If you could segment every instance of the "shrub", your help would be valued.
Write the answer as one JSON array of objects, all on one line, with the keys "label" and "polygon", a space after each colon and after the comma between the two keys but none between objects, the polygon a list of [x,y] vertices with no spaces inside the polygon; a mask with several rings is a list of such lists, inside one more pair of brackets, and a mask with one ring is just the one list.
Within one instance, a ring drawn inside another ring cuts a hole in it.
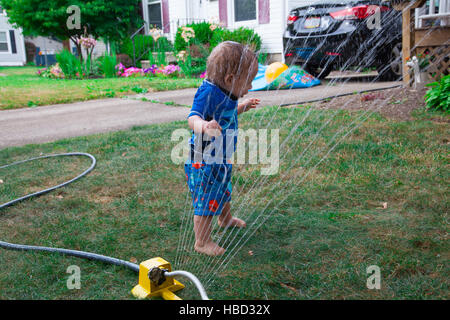
[{"label": "shrub", "polygon": [[439,82],[435,82],[425,85],[428,87],[433,87],[427,91],[425,95],[425,99],[426,103],[428,109],[440,110],[446,112],[450,112],[450,75],[446,75],[441,78]]},{"label": "shrub", "polygon": [[[139,57],[143,58],[147,57],[145,53],[153,48],[154,41],[152,36],[148,35],[138,35],[134,38],[135,40],[135,51],[136,59],[140,58]],[[132,39],[129,38],[125,39],[120,47],[120,53],[122,53],[128,55],[132,60],[133,56],[133,44]]]},{"label": "shrub", "polygon": [[83,73],[83,68],[82,64],[78,58],[70,52],[68,50],[64,49],[64,50],[57,54],[56,55],[56,59],[58,63],[59,67],[62,71],[62,72],[67,79],[74,78],[79,78]]},{"label": "shrub", "polygon": [[[140,66],[140,61],[144,59],[148,59],[149,55],[153,52],[168,52],[173,51],[173,46],[169,40],[165,37],[160,37],[155,41],[151,35],[137,35],[135,38],[135,57],[136,57],[138,66]],[[119,61],[128,67],[132,66],[133,62],[133,44],[131,39],[128,38],[123,41],[119,51],[122,53],[118,56]],[[131,62],[129,64],[127,60],[123,60],[119,57],[123,54],[129,57]]]},{"label": "shrub", "polygon": [[212,38],[210,44],[211,44],[210,49],[211,50],[217,46],[220,43],[224,41],[234,41],[242,44],[247,45],[252,48],[255,52],[260,50],[262,41],[259,35],[252,29],[244,27],[241,27],[237,29],[232,31],[227,29],[223,29],[219,28],[215,30]]},{"label": "shrub", "polygon": [[178,28],[174,45],[179,66],[184,74],[189,77],[202,74],[206,69],[207,58],[214,47],[224,41],[235,41],[249,46],[255,51],[259,51],[261,47],[261,39],[257,33],[252,29],[242,27],[233,31],[227,29],[223,29],[215,25],[206,22],[189,24],[183,27]]},{"label": "shrub", "polygon": [[201,22],[199,23],[192,23],[182,27],[178,27],[176,35],[174,45],[175,51],[179,52],[187,49],[187,45],[192,44],[190,40],[188,44],[182,36],[183,28],[192,28],[195,34],[195,41],[202,44],[206,44],[210,42],[213,36],[214,32],[211,28],[211,24],[207,22]]},{"label": "shrub", "polygon": [[115,54],[109,55],[105,53],[105,55],[99,58],[98,63],[99,61],[99,67],[100,71],[104,76],[105,78],[109,78],[116,77],[117,73],[116,69],[115,68],[118,63],[117,58]]},{"label": "shrub", "polygon": [[132,66],[133,65],[133,61],[129,55],[127,54],[121,53],[123,54],[119,54],[116,56],[117,60],[118,63],[122,63],[124,66],[128,68]]},{"label": "shrub", "polygon": [[170,52],[174,50],[174,47],[170,41],[165,37],[162,37],[158,38],[155,45],[152,49],[153,52],[163,51],[164,52]]}]

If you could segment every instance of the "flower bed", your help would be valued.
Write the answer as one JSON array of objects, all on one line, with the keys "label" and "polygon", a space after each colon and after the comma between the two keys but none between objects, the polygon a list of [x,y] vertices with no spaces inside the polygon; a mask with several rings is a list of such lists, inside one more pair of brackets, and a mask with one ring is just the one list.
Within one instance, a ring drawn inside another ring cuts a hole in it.
[{"label": "flower bed", "polygon": [[157,65],[153,65],[149,68],[139,68],[135,67],[125,68],[123,64],[119,63],[116,67],[118,77],[131,77],[154,76],[162,76],[174,78],[180,76],[180,66],[170,64],[166,66],[162,65],[158,67]]}]

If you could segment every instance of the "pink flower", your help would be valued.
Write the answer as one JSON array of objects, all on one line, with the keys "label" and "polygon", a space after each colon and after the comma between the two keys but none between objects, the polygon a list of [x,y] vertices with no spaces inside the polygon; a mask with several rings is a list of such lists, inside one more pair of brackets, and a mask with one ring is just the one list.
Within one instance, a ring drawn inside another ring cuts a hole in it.
[{"label": "pink flower", "polygon": [[97,43],[97,41],[95,39],[87,37],[81,37],[78,41],[79,45],[80,44],[87,49],[94,48]]},{"label": "pink flower", "polygon": [[144,71],[142,69],[134,67],[130,67],[130,68],[125,69],[122,75],[120,76],[124,77],[137,76],[142,76],[144,75]]},{"label": "pink flower", "polygon": [[157,73],[161,73],[165,75],[171,75],[181,70],[179,66],[170,64],[170,65],[163,67],[165,66],[160,66],[162,67],[157,70]]}]

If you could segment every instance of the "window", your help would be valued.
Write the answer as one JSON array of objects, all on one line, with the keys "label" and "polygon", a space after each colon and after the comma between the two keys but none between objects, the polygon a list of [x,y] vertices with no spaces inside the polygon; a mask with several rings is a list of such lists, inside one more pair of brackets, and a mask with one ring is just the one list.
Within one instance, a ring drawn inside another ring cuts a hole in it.
[{"label": "window", "polygon": [[257,18],[257,13],[256,0],[234,0],[234,6],[235,22],[247,21],[252,20],[256,20]]},{"label": "window", "polygon": [[157,28],[162,29],[162,18],[161,1],[159,0],[149,0],[148,9],[148,17],[150,29],[152,26]]},{"label": "window", "polygon": [[8,42],[7,37],[7,32],[1,31],[0,32],[0,52],[9,52]]}]

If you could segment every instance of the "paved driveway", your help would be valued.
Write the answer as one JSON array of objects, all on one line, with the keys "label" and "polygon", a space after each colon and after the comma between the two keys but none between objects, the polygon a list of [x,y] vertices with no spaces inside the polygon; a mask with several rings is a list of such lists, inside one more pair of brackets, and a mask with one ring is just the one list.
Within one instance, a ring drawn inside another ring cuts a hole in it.
[{"label": "paved driveway", "polygon": [[[401,82],[349,82],[344,84],[340,83],[329,85],[324,84],[309,88],[286,90],[260,91],[250,92],[247,96],[261,99],[261,106],[286,105],[300,104],[308,101],[317,100],[344,94],[348,94],[391,87],[397,85],[401,85]],[[178,104],[187,106],[191,105],[196,91],[197,90],[192,88],[173,91],[158,92],[146,94],[141,96],[151,100],[155,100],[163,103],[174,102]]]},{"label": "paved driveway", "polygon": [[[0,149],[10,146],[17,146],[55,141],[59,139],[127,129],[133,126],[167,122],[186,119],[190,108],[179,106],[170,106],[163,104],[168,102],[188,106],[192,104],[196,89],[185,89],[181,90],[151,93],[142,95],[149,100],[158,101],[162,103],[143,102],[140,95],[126,99],[106,99],[23,109],[0,111]],[[261,99],[261,106],[298,104],[307,101],[325,98],[343,94],[385,88],[401,84],[401,82],[348,82],[344,84],[326,85],[326,84],[306,89],[285,90],[258,92],[252,92],[247,96]]]},{"label": "paved driveway", "polygon": [[94,100],[69,104],[64,104],[24,109],[0,111],[0,149],[10,146],[17,146],[55,141],[59,139],[127,129],[133,126],[167,122],[185,119],[189,113],[189,109],[184,107],[174,107],[129,99],[110,99]]}]

